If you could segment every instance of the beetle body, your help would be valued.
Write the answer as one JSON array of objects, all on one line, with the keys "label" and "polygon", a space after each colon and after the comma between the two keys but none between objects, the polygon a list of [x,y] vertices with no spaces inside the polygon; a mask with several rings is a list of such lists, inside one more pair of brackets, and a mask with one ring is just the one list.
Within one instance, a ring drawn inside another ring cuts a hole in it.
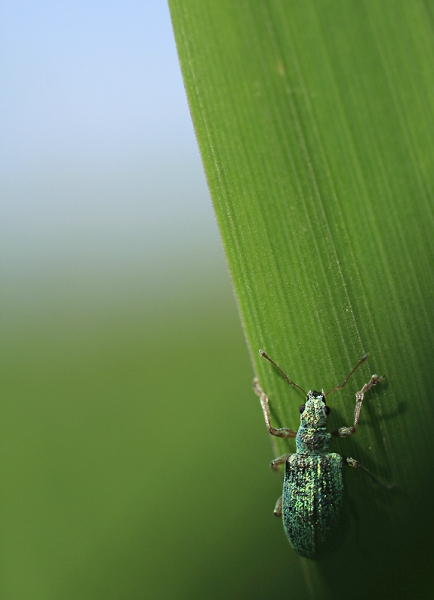
[{"label": "beetle body", "polygon": [[306,403],[301,408],[300,425],[296,438],[296,453],[287,457],[282,497],[282,511],[284,530],[291,544],[298,553],[309,558],[319,558],[325,549],[329,549],[341,517],[343,493],[342,474],[342,459],[340,455],[329,452],[331,434],[326,431],[326,423],[328,408],[325,403],[325,395],[311,390],[307,396]]},{"label": "beetle body", "polygon": [[366,471],[373,479],[378,480],[357,461],[349,457],[344,459],[339,454],[330,452],[331,436],[347,437],[355,433],[358,425],[364,394],[385,377],[373,375],[370,380],[356,395],[356,405],[354,415],[354,423],[351,427],[344,426],[329,433],[326,428],[327,418],[330,410],[326,403],[326,395],[343,388],[356,369],[367,359],[367,354],[363,357],[342,384],[325,393],[314,391],[306,392],[291,380],[265,352],[260,351],[261,355],[273,364],[290,385],[296,387],[306,394],[305,404],[300,407],[300,425],[297,432],[287,428],[274,428],[271,423],[268,399],[262,390],[257,379],[254,380],[254,389],[260,399],[266,424],[270,434],[282,438],[296,438],[296,453],[286,454],[270,462],[273,469],[285,463],[285,471],[282,496],[277,503],[273,514],[283,517],[284,530],[292,547],[302,556],[312,559],[317,559],[334,549],[342,516],[343,496],[342,468],[343,464]]}]

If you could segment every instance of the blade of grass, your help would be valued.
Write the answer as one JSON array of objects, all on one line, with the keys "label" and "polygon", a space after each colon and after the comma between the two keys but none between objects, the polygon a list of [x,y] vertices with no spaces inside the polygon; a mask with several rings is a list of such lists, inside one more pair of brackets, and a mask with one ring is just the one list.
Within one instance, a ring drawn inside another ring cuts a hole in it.
[{"label": "blade of grass", "polygon": [[[340,383],[364,353],[370,352],[370,361],[360,368],[344,391],[333,394],[331,427],[351,423],[355,393],[372,373],[387,373],[387,381],[369,394],[355,438],[335,442],[336,451],[354,457],[386,481],[398,484],[394,492],[383,490],[359,473],[349,473],[347,486],[356,513],[341,552],[320,564],[304,564],[310,584],[322,577],[314,596],[325,597],[327,587],[332,596],[348,585],[354,598],[370,593],[378,597],[383,590],[401,597],[433,582],[429,571],[420,578],[419,567],[431,558],[434,529],[430,498],[433,490],[431,430],[434,410],[430,395],[433,352],[434,292],[434,177],[434,6],[419,0],[341,2],[337,0],[259,0],[253,3],[247,0],[169,0],[182,69],[197,136],[255,370],[269,396],[274,422],[295,428],[302,398],[257,354],[263,348],[303,389],[330,388]],[[277,439],[274,450],[279,454],[294,448]]]}]

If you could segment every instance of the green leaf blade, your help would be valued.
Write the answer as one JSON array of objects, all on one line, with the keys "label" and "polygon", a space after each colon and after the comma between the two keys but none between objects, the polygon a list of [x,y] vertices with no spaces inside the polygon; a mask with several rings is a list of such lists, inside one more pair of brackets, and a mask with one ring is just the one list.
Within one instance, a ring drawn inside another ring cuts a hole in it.
[{"label": "green leaf blade", "polygon": [[[279,0],[252,2],[172,0],[171,9],[185,81],[203,160],[255,370],[270,399],[273,419],[284,426],[297,427],[300,398],[257,354],[261,347],[304,389],[330,388],[340,383],[364,353],[370,352],[370,358],[344,390],[331,396],[332,427],[351,423],[355,394],[374,372],[388,376],[366,399],[355,439],[337,440],[333,449],[359,460],[386,481],[398,483],[400,494],[376,489],[360,473],[348,474],[365,536],[363,542],[374,547],[368,559],[356,544],[353,530],[341,560],[347,560],[347,572],[351,572],[351,552],[372,573],[380,563],[392,580],[401,567],[398,539],[413,550],[401,592],[414,584],[412,567],[430,551],[430,536],[434,530],[428,499],[434,488],[427,466],[433,458],[431,431],[434,410],[431,396],[434,308],[434,159],[434,8],[420,1],[348,2],[309,0],[302,3]],[[335,572],[324,575],[332,587],[339,580]],[[276,452],[287,452],[288,445],[277,439]],[[423,533],[413,508],[425,516]],[[387,547],[387,567],[377,548]],[[370,498],[374,508],[365,509]]]}]

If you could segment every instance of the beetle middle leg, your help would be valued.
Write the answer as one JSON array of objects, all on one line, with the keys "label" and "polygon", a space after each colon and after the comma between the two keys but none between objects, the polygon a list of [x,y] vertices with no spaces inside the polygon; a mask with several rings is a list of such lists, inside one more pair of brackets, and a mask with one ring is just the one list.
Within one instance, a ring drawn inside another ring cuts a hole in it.
[{"label": "beetle middle leg", "polygon": [[380,377],[376,375],[372,375],[371,379],[368,383],[364,385],[360,391],[356,393],[356,404],[354,416],[354,422],[353,426],[349,427],[345,426],[337,429],[332,432],[333,436],[343,437],[347,437],[355,433],[356,429],[358,425],[364,395],[370,388],[374,386],[380,381],[385,378],[385,374]]},{"label": "beetle middle leg", "polygon": [[279,457],[278,457],[271,461],[270,466],[273,470],[277,470],[280,465],[284,464],[289,456],[291,456],[291,454],[285,454]]},{"label": "beetle middle leg", "polygon": [[255,392],[260,398],[260,400],[267,428],[270,434],[278,437],[285,438],[293,438],[297,436],[297,432],[287,428],[281,428],[277,429],[271,426],[271,420],[267,397],[261,388],[259,382],[256,377],[253,382],[253,388]]}]

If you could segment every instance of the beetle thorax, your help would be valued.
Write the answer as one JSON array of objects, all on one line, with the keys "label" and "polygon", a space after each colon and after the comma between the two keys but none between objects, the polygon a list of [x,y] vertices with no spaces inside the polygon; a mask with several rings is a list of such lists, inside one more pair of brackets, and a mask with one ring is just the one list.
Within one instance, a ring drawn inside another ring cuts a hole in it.
[{"label": "beetle thorax", "polygon": [[296,438],[297,452],[305,454],[318,454],[327,452],[329,448],[329,442],[330,434],[328,434],[326,429],[327,415],[328,410],[325,403],[325,397],[323,393],[309,391],[304,408],[300,416],[300,425]]}]

